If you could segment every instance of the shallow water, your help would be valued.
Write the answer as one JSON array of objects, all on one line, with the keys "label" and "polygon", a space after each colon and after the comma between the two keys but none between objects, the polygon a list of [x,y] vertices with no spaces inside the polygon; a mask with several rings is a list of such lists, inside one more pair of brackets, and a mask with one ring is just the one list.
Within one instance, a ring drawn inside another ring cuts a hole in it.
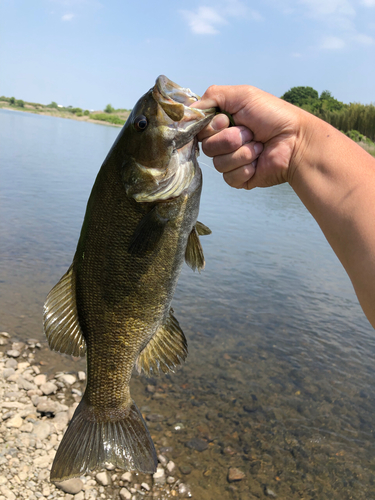
[{"label": "shallow water", "polygon": [[[132,391],[134,398],[145,414],[150,416],[149,427],[158,447],[173,447],[164,451],[188,474],[184,478],[191,486],[194,497],[200,499],[243,499],[276,497],[284,499],[375,499],[374,393],[375,333],[363,315],[348,279],[315,222],[288,186],[239,193],[225,185],[207,158],[203,157],[204,186],[199,219],[213,230],[213,234],[202,239],[207,265],[199,276],[185,266],[172,305],[189,342],[189,358],[176,374],[150,380],[134,376]],[[77,369],[83,362],[74,362],[66,356],[50,355],[43,339],[41,313],[44,297],[69,266],[76,246],[88,196],[98,170],[119,131],[115,128],[23,113],[0,110],[0,328],[22,339],[33,337],[44,342],[40,357],[49,362],[49,369]],[[240,483],[227,483],[228,467],[239,467],[247,476]],[[202,442],[209,447],[202,452],[195,450]]]}]

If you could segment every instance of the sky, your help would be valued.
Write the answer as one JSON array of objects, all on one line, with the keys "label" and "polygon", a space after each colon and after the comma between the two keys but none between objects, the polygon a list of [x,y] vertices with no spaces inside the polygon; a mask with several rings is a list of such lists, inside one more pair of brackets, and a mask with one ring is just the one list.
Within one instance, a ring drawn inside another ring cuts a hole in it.
[{"label": "sky", "polygon": [[109,103],[116,108],[132,108],[136,102],[154,83],[158,75],[163,74],[180,85],[201,94],[212,84],[225,85],[251,84],[278,96],[295,86],[311,86],[319,92],[329,90],[336,99],[345,102],[375,103],[375,0],[195,0],[189,1],[141,0],[0,0],[0,95],[46,104],[54,101],[59,104],[93,110],[103,109]]}]

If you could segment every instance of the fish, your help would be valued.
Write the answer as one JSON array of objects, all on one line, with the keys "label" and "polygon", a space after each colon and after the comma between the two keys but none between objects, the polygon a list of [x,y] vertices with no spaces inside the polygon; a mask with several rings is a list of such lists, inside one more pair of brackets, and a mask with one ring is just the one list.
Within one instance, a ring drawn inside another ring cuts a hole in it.
[{"label": "fish", "polygon": [[155,448],[145,422],[130,394],[129,384],[133,370],[149,375],[172,372],[187,357],[187,341],[170,305],[184,261],[194,270],[202,271],[205,261],[199,236],[212,233],[209,228],[197,220],[202,186],[202,175],[197,159],[199,148],[196,136],[216,114],[215,108],[203,110],[188,107],[200,98],[189,89],[182,88],[161,74],[151,89],[139,99],[100,168],[89,198],[79,239],[71,266],[47,296],[44,306],[44,330],[51,350],[87,358],[87,383],[85,391],[59,446],[49,475],[52,482],[58,482],[102,468],[109,463],[120,469],[154,473],[157,463]]}]

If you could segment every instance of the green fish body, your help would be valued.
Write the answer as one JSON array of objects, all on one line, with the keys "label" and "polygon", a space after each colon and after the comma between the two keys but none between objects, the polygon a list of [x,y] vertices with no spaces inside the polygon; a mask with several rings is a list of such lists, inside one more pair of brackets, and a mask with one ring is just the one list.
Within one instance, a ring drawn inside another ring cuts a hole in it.
[{"label": "green fish body", "polygon": [[196,135],[214,116],[215,110],[196,110],[188,107],[197,97],[188,89],[182,89],[162,75],[157,80],[155,86],[139,100],[100,169],[89,199],[78,245],[71,267],[49,294],[44,307],[44,328],[50,347],[55,350],[77,356],[87,355],[87,388],[58,449],[51,471],[51,481],[61,481],[104,466],[108,462],[119,468],[151,473],[155,471],[157,462],[155,450],[145,423],[130,394],[129,383],[134,367],[146,374],[171,371],[187,357],[186,339],[171,309],[171,303],[184,260],[195,270],[204,268],[204,258],[198,234],[209,234],[211,230],[197,221],[203,176],[196,159],[198,152]]}]

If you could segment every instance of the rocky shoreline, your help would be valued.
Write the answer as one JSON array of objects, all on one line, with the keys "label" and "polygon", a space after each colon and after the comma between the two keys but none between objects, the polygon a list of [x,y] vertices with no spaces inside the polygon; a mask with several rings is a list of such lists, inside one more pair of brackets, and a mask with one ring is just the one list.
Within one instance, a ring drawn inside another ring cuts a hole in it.
[{"label": "rocky shoreline", "polygon": [[139,500],[145,498],[167,499],[172,498],[191,498],[192,494],[189,487],[179,476],[178,470],[174,462],[168,459],[168,447],[158,450],[158,468],[155,474],[149,475],[119,470],[109,464],[104,470],[56,484],[49,482],[49,475],[54,456],[64,433],[84,390],[86,375],[84,371],[73,373],[61,372],[47,376],[43,371],[43,366],[35,362],[35,350],[41,347],[37,340],[31,338],[26,342],[13,342],[7,332],[0,332],[0,345],[4,351],[0,353],[0,500],[50,500],[54,499],[75,500],[117,499],[126,500]]}]

